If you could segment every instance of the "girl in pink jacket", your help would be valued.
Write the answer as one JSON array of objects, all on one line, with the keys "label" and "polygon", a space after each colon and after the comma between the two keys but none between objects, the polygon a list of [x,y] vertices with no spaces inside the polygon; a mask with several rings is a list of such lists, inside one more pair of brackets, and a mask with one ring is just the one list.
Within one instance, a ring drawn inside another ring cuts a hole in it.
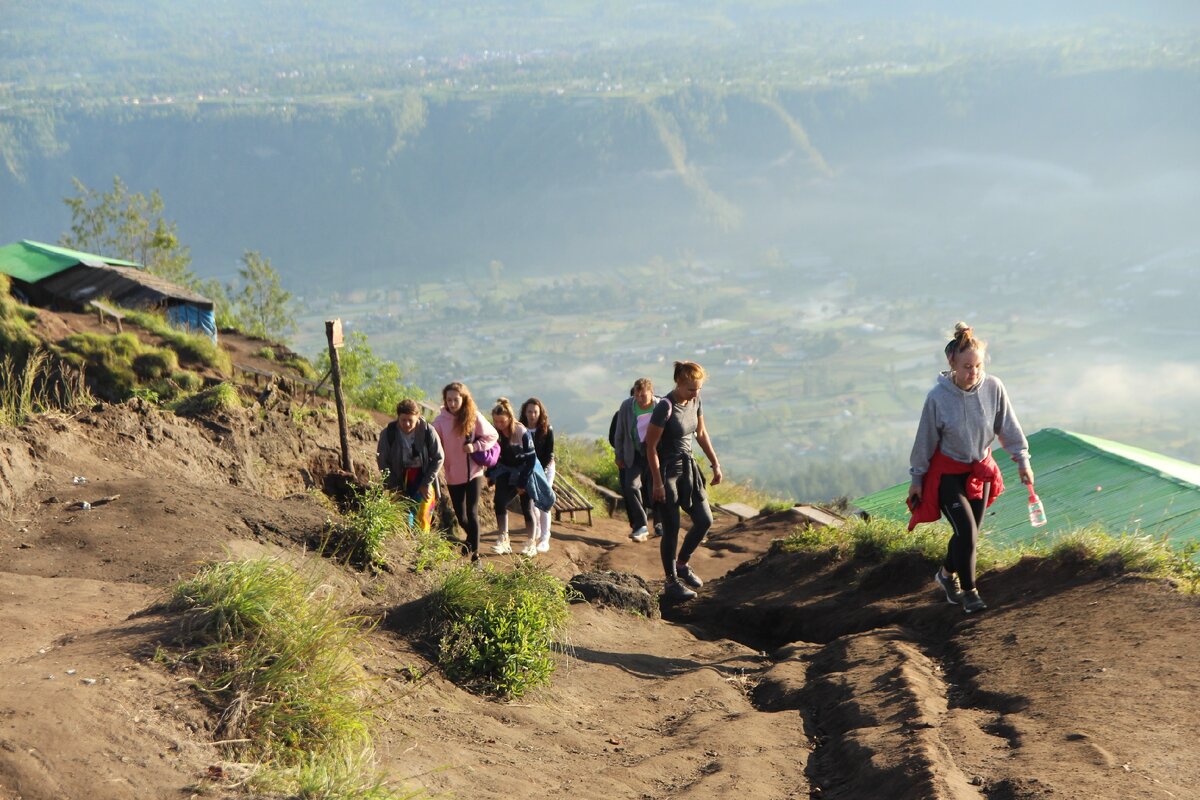
[{"label": "girl in pink jacket", "polygon": [[440,438],[445,454],[444,468],[452,505],[457,521],[467,535],[467,546],[472,562],[479,561],[479,537],[478,508],[484,480],[484,467],[471,458],[471,453],[486,451],[498,443],[498,434],[494,427],[479,411],[467,387],[459,382],[452,382],[442,389],[443,407],[432,424]]}]

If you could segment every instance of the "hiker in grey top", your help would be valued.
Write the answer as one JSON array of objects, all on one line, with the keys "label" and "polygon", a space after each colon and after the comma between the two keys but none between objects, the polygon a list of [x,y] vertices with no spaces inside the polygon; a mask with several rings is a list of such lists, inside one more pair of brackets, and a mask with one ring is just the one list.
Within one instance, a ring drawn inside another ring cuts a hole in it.
[{"label": "hiker in grey top", "polygon": [[613,447],[630,529],[630,538],[636,542],[645,542],[649,537],[648,521],[645,509],[650,505],[645,489],[650,484],[645,474],[648,466],[644,444],[649,424],[658,401],[653,392],[653,386],[650,378],[643,377],[637,379],[633,385],[630,396],[623,402],[613,420],[613,430],[610,442]]},{"label": "hiker in grey top", "polygon": [[[702,367],[693,361],[675,362],[675,387],[657,403],[650,419],[645,440],[645,452],[653,485],[652,494],[656,515],[663,528],[660,552],[666,580],[665,594],[671,600],[686,600],[695,597],[694,589],[702,587],[703,582],[691,569],[688,562],[710,528],[713,521],[706,494],[704,478],[692,455],[691,442],[693,434],[713,467],[713,485],[719,484],[724,476],[705,425],[699,393],[706,376]],[[692,524],[677,554],[681,509],[689,514]]]},{"label": "hiker in grey top", "polygon": [[913,515],[909,527],[944,516],[953,530],[942,567],[935,574],[935,581],[951,603],[960,604],[968,614],[987,608],[975,586],[977,543],[985,509],[1003,489],[1003,480],[990,450],[996,438],[1017,463],[1021,481],[1032,489],[1033,479],[1027,440],[1000,380],[983,372],[987,344],[974,336],[971,326],[959,321],[953,337],[944,349],[950,371],[941,373],[926,398],[910,458],[911,482],[908,503]]}]

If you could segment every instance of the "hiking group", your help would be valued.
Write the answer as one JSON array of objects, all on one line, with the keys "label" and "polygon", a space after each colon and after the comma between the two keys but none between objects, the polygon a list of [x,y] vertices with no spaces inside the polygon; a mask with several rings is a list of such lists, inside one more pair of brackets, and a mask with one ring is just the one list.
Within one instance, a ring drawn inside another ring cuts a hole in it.
[{"label": "hiking group", "polygon": [[[479,562],[480,540],[478,509],[485,481],[493,485],[497,530],[493,553],[513,553],[506,507],[519,497],[527,538],[519,553],[530,558],[549,550],[555,467],[554,434],[546,408],[538,398],[530,396],[516,413],[508,398],[498,398],[489,420],[479,411],[467,386],[455,381],[442,389],[442,407],[431,424],[423,420],[416,402],[404,400],[396,408],[397,418],[381,432],[376,457],[388,488],[414,502],[413,522],[427,532],[431,526],[439,468],[444,470],[454,517],[466,533],[465,550],[474,564]],[[944,349],[947,365],[926,397],[910,457],[909,528],[946,516],[952,530],[943,564],[933,578],[948,600],[971,613],[987,608],[974,582],[978,539],[984,511],[1005,489],[991,450],[996,439],[1017,464],[1021,481],[1032,489],[1033,479],[1027,441],[1001,381],[983,371],[987,346],[961,321]],[[691,600],[703,583],[689,562],[713,524],[706,479],[692,452],[693,438],[709,461],[713,486],[723,481],[722,469],[706,426],[700,393],[707,376],[703,367],[693,361],[676,361],[671,391],[656,396],[651,378],[638,378],[612,418],[609,433],[633,542],[647,542],[652,528],[658,538],[668,600]],[[681,512],[688,514],[690,525],[680,542]]]}]

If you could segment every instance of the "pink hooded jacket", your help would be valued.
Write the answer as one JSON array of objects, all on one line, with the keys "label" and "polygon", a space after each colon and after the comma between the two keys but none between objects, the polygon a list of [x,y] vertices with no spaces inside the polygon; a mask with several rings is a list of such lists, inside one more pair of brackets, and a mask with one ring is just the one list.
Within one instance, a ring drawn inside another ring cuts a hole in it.
[{"label": "pink hooded jacket", "polygon": [[[457,433],[455,416],[443,407],[432,423],[441,440],[445,453],[444,468],[448,485],[464,484],[483,474],[485,468],[474,461],[463,451],[464,437]],[[499,437],[494,427],[482,414],[477,411],[472,440],[472,451],[484,451],[495,445]]]}]

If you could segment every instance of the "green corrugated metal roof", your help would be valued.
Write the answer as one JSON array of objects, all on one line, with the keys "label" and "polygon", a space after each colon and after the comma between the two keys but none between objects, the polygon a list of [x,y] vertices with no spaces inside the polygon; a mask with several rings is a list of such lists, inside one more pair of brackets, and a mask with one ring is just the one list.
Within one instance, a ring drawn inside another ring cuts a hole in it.
[{"label": "green corrugated metal roof", "polygon": [[101,256],[28,240],[24,240],[0,248],[0,272],[31,284],[42,280],[80,263],[91,264],[106,264],[141,268],[139,263]]},{"label": "green corrugated metal roof", "polygon": [[[1046,508],[1048,525],[1036,530],[1028,524],[1027,495],[1018,478],[1016,465],[1000,451],[998,461],[1008,490],[990,507],[983,527],[994,544],[1007,545],[1021,543],[1046,534],[1099,523],[1112,533],[1134,530],[1168,538],[1177,544],[1200,539],[1200,466],[1124,444],[1047,427],[1029,437],[1037,490]],[[910,515],[904,503],[909,483],[904,483],[855,500],[856,505],[871,514],[906,521]]]}]

